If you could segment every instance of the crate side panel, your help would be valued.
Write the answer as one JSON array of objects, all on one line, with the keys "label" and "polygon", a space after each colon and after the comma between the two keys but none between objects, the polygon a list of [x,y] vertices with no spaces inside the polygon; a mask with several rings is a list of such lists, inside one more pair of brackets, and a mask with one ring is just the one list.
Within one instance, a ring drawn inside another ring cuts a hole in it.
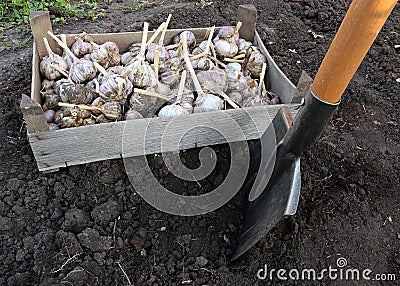
[{"label": "crate side panel", "polygon": [[270,86],[271,91],[275,93],[280,96],[282,103],[288,104],[292,102],[294,92],[295,92],[296,88],[295,86],[280,69],[275,62],[264,45],[262,41],[257,32],[255,34],[255,44],[266,57],[268,62],[268,67],[269,67],[268,71],[266,75],[266,79]]},{"label": "crate side panel", "polygon": [[[258,139],[269,125],[281,106],[257,107],[200,114],[194,114],[172,118],[150,118],[131,121],[127,121],[64,129],[55,131],[29,134],[29,138],[39,169],[43,170],[75,165],[116,158],[135,156],[187,149],[230,142]],[[215,130],[223,130],[222,135]],[[178,137],[180,133],[186,136]]]}]

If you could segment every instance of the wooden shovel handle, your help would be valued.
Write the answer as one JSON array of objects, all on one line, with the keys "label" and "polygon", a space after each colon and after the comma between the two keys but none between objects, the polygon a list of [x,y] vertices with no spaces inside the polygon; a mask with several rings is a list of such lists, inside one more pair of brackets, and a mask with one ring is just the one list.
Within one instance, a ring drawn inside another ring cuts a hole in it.
[{"label": "wooden shovel handle", "polygon": [[347,13],[318,71],[311,88],[315,95],[320,99],[326,102],[334,104],[339,102],[342,95],[347,86],[378,34],[386,20],[397,3],[397,0],[354,0],[351,4]]}]

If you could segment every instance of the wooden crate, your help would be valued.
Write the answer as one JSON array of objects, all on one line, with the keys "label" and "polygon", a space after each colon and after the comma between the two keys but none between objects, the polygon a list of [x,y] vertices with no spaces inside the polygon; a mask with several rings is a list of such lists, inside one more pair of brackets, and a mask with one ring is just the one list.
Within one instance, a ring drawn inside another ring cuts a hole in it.
[{"label": "wooden crate", "polygon": [[[228,110],[213,112],[184,115],[173,118],[148,118],[137,120],[108,123],[49,131],[46,123],[41,105],[40,91],[41,87],[41,77],[39,69],[40,58],[47,54],[41,38],[47,37],[52,49],[61,53],[54,40],[47,35],[48,30],[52,31],[48,13],[44,12],[31,13],[31,24],[35,40],[33,48],[31,96],[22,95],[21,106],[28,131],[28,137],[39,171],[55,171],[62,167],[118,158],[182,150],[198,147],[260,138],[282,106],[289,106],[295,113],[295,108],[290,104],[296,88],[280,70],[266,49],[255,29],[256,13],[254,6],[243,5],[239,8],[238,19],[244,23],[240,31],[241,37],[247,40],[253,40],[255,44],[267,58],[269,68],[266,78],[266,84],[271,91],[279,95],[283,104],[277,105]],[[99,44],[109,41],[115,41],[120,48],[121,52],[128,50],[132,43],[141,41],[142,32],[128,32],[126,33],[88,34]],[[211,127],[194,129],[177,144],[165,144],[169,139],[169,135],[172,142],[175,135],[182,129],[197,125],[202,125]],[[167,31],[164,42],[169,43],[174,36],[185,29],[172,29]],[[207,28],[190,29],[200,41],[204,38]],[[224,137],[213,131],[212,127],[224,126],[228,126]],[[163,134],[163,130],[173,122],[177,130],[171,134]],[[75,35],[70,33],[66,38],[69,46],[73,43]],[[229,123],[233,119],[242,132],[237,132],[236,128]],[[124,146],[124,139],[129,138],[129,147]],[[146,138],[146,145],[142,144]],[[164,142],[161,146],[161,137]],[[150,37],[154,32],[149,32]]]}]

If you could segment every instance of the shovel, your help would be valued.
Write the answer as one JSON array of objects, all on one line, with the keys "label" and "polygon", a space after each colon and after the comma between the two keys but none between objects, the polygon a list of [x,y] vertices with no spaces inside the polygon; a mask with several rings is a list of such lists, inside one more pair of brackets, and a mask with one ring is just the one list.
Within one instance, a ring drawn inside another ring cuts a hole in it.
[{"label": "shovel", "polygon": [[[354,0],[351,4],[347,13],[323,61],[299,111],[292,126],[288,127],[288,131],[283,135],[276,148],[276,159],[272,167],[270,162],[263,163],[260,149],[265,136],[261,137],[260,143],[255,148],[253,160],[260,162],[258,173],[249,179],[250,184],[244,185],[248,192],[252,183],[249,197],[251,201],[249,205],[245,219],[243,232],[237,240],[237,245],[231,260],[235,260],[249,249],[257,242],[283,218],[296,212],[300,189],[300,155],[317,140],[332,117],[340,102],[341,96],[397,2],[397,0]],[[270,168],[274,168],[271,176],[267,176]],[[266,183],[266,177],[271,178]]]}]

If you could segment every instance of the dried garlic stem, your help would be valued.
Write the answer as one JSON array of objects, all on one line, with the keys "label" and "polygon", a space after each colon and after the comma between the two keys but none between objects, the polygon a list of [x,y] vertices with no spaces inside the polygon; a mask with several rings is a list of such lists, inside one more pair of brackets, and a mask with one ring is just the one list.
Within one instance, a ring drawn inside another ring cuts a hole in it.
[{"label": "dried garlic stem", "polygon": [[144,22],[144,26],[143,30],[141,46],[140,53],[143,56],[145,56],[146,44],[148,32],[148,28],[149,26],[148,22]]},{"label": "dried garlic stem", "polygon": [[223,68],[226,68],[227,66],[227,65],[223,63],[219,60],[217,58],[214,45],[212,42],[211,44],[210,48],[211,46],[212,55],[214,56],[210,57],[212,56],[209,56],[215,63],[219,65]]},{"label": "dried garlic stem", "polygon": [[260,75],[259,90],[259,91],[262,95],[262,88],[264,83],[264,79],[266,71],[266,63],[263,63],[262,68]]},{"label": "dried garlic stem", "polygon": [[244,52],[243,54],[239,54],[233,57],[233,59],[243,59],[245,56]]},{"label": "dried garlic stem", "polygon": [[244,61],[245,60],[230,58],[224,58],[225,63],[226,62],[235,63],[243,63]]},{"label": "dried garlic stem", "polygon": [[237,31],[239,31],[240,27],[241,29],[242,24],[243,23],[239,21],[236,26],[235,29]]},{"label": "dried garlic stem", "polygon": [[196,91],[199,97],[204,97],[205,95],[204,91],[203,91],[199,82],[196,74],[191,63],[190,59],[188,55],[188,51],[187,47],[186,36],[187,35],[183,34],[183,40],[182,38],[183,46],[183,56],[186,63],[186,66],[189,71]]},{"label": "dried garlic stem", "polygon": [[124,78],[127,77],[132,71],[132,70],[130,67],[126,69],[126,70],[119,76]]},{"label": "dried garlic stem", "polygon": [[59,46],[65,50],[74,60],[74,61],[78,61],[79,60],[72,52],[66,44],[57,37],[50,31],[47,31],[48,34],[57,42]]},{"label": "dried garlic stem", "polygon": [[204,51],[203,52],[192,57],[191,56],[191,60],[194,60],[202,57],[208,55],[208,52],[210,48],[213,35],[214,34],[215,26],[212,26],[208,36],[206,47]]},{"label": "dried garlic stem", "polygon": [[236,109],[240,107],[228,96],[228,95],[221,91],[221,92],[218,93],[218,95],[222,96],[228,104],[232,106],[232,107]]},{"label": "dried garlic stem", "polygon": [[156,75],[157,83],[159,80],[159,50],[155,50],[154,53],[154,70]]},{"label": "dried garlic stem", "polygon": [[163,99],[167,101],[172,102],[170,101],[172,100],[167,97],[155,92],[147,90],[136,88],[134,88],[133,93],[135,93],[150,96]]},{"label": "dried garlic stem", "polygon": [[68,71],[60,67],[59,65],[55,64],[51,64],[51,66],[52,68],[60,73],[66,77],[68,77],[69,76]]},{"label": "dried garlic stem", "polygon": [[54,52],[52,51],[50,46],[46,37],[43,38],[43,39],[46,49],[47,52],[49,56],[54,55]]},{"label": "dried garlic stem", "polygon": [[176,102],[175,103],[177,104],[181,102],[184,88],[185,86],[186,76],[186,72],[187,74],[186,70],[183,70],[179,86],[177,96]]},{"label": "dried garlic stem", "polygon": [[164,21],[157,29],[152,36],[147,42],[146,44],[147,48],[151,43],[155,42],[154,41],[161,32],[162,30],[163,32],[164,27],[166,24]]},{"label": "dried garlic stem", "polygon": [[60,103],[59,101],[58,106],[62,107],[66,107],[71,108],[77,107],[82,110],[97,111],[103,111],[100,108],[92,106],[82,105],[78,104],[73,104],[61,102]]},{"label": "dried garlic stem", "polygon": [[108,76],[109,74],[101,65],[96,62],[93,62],[93,63],[97,70],[105,76]]},{"label": "dried garlic stem", "polygon": [[172,17],[172,14],[169,14],[169,15],[165,23],[165,24],[164,28],[160,37],[159,44],[161,46],[165,45],[164,44],[164,40],[166,32],[167,29],[169,24]]}]

